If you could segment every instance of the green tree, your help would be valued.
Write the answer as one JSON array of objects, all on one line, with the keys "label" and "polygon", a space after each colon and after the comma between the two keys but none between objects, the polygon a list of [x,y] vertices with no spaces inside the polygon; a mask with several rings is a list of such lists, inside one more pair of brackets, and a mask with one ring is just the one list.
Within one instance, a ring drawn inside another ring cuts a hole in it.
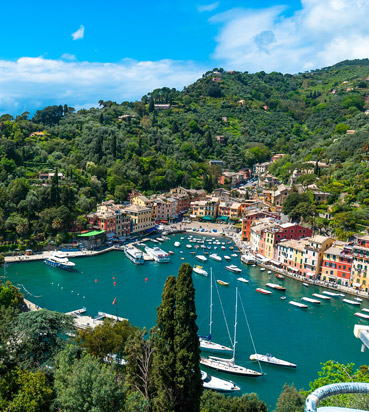
[{"label": "green tree", "polygon": [[276,406],[276,412],[303,412],[304,410],[305,397],[297,391],[293,384],[290,386],[286,384],[283,386],[283,390],[278,399]]},{"label": "green tree", "polygon": [[50,195],[50,201],[53,206],[59,206],[60,202],[60,193],[59,182],[58,169],[55,169],[54,176],[53,175],[51,180]]},{"label": "green tree", "polygon": [[37,311],[32,311],[20,314],[15,323],[12,336],[9,341],[9,347],[17,364],[21,367],[32,369],[36,369],[52,362],[55,356],[66,344],[65,337],[66,333],[74,332],[74,325],[72,317],[67,315],[42,309]]},{"label": "green tree", "polygon": [[198,334],[198,328],[196,322],[197,318],[195,304],[195,291],[192,278],[192,266],[186,263],[181,265],[178,274],[176,284],[175,302],[174,323],[174,350],[176,357],[176,372],[175,376],[176,396],[176,400],[175,411],[190,411],[195,412],[200,410],[200,400],[202,392],[202,384],[200,368],[200,352]]},{"label": "green tree", "polygon": [[126,389],[122,382],[117,380],[113,366],[102,364],[95,358],[85,353],[79,355],[75,347],[67,347],[65,351],[60,352],[56,358],[55,362],[54,381],[54,386],[56,394],[56,405],[65,412],[84,412],[88,411],[101,412],[107,412],[124,411],[126,393]]}]

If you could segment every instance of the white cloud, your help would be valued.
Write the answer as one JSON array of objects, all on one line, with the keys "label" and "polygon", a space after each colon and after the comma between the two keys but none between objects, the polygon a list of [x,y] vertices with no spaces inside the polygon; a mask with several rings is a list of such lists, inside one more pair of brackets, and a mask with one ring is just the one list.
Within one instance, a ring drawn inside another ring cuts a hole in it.
[{"label": "white cloud", "polygon": [[96,104],[100,99],[121,102],[127,100],[139,99],[145,94],[156,88],[167,86],[180,89],[198,79],[208,69],[191,62],[167,60],[153,61],[138,61],[126,59],[118,63],[99,63],[53,60],[40,57],[35,58],[23,57],[15,61],[0,60],[0,113],[19,114],[26,110],[31,111],[50,105],[59,104],[67,104],[74,107],[88,107]]},{"label": "white cloud", "polygon": [[207,12],[212,11],[218,8],[218,7],[220,3],[219,1],[213,3],[204,5],[198,5],[197,8],[199,12]]},{"label": "white cloud", "polygon": [[84,31],[85,29],[83,25],[81,25],[79,29],[75,32],[70,35],[73,37],[73,40],[83,39],[84,35]]},{"label": "white cloud", "polygon": [[62,54],[61,59],[65,60],[74,61],[76,60],[76,56],[72,54],[67,53],[63,53],[65,54]]},{"label": "white cloud", "polygon": [[301,0],[302,9],[297,11],[290,17],[284,16],[285,6],[276,6],[265,9],[254,10],[236,9],[215,16],[209,20],[222,26],[216,39],[217,44],[213,57],[221,61],[223,65],[231,69],[254,71],[277,71],[294,73],[330,65],[346,59],[365,58],[369,57],[368,41],[369,37],[369,26],[367,22],[369,14],[369,2],[365,0]]}]

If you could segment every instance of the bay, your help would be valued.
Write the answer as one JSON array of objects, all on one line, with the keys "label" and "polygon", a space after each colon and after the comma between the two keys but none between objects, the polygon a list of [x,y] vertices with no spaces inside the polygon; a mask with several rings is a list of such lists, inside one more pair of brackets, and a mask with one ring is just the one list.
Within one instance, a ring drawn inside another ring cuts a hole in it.
[{"label": "bay", "polygon": [[[318,305],[309,304],[308,309],[302,310],[287,304],[291,300],[300,301],[303,296],[312,297],[312,293],[320,293],[324,290],[317,286],[303,287],[301,283],[292,279],[278,280],[274,275],[255,267],[244,265],[238,257],[232,257],[230,262],[242,268],[242,274],[237,275],[226,270],[227,261],[217,262],[210,259],[201,264],[190,251],[203,254],[202,248],[186,249],[189,235],[175,235],[159,246],[167,251],[172,250],[171,261],[167,264],[146,261],[144,265],[133,265],[120,250],[98,256],[73,259],[76,264],[76,272],[68,272],[47,266],[42,262],[33,262],[10,264],[6,271],[7,278],[20,288],[25,297],[40,306],[62,312],[66,312],[86,307],[88,315],[95,316],[101,311],[127,318],[132,324],[141,327],[151,328],[156,323],[156,308],[160,303],[164,284],[168,275],[177,275],[181,263],[200,264],[209,273],[209,277],[193,274],[196,296],[199,333],[207,336],[209,325],[210,272],[212,267],[214,277],[230,283],[229,287],[219,286],[213,289],[213,341],[230,345],[217,291],[221,297],[230,333],[233,339],[235,288],[238,288],[258,354],[270,353],[274,356],[297,364],[297,368],[293,370],[263,365],[265,376],[258,378],[244,378],[207,370],[212,375],[235,381],[241,388],[241,393],[256,393],[268,404],[269,410],[273,409],[284,384],[294,383],[297,388],[308,389],[310,381],[316,379],[322,363],[331,360],[343,363],[354,362],[358,367],[369,362],[367,352],[360,352],[361,342],[352,335],[356,323],[369,324],[364,320],[359,319],[353,315],[360,309],[346,304],[339,298],[333,298]],[[242,307],[240,302],[238,316],[236,362],[258,371],[258,365],[248,360],[254,352]],[[267,282],[283,284],[287,289],[286,293],[273,290],[272,295],[263,295],[254,291],[258,287],[264,287]],[[234,251],[229,249],[228,239],[219,237],[219,242],[225,242],[226,250],[221,250],[221,245],[204,243],[212,248],[207,252],[230,256]],[[240,276],[247,278],[250,284],[244,284],[237,281]],[[174,241],[182,242],[179,248],[174,247]],[[360,308],[369,307],[368,302],[364,301]],[[204,238],[199,234],[193,234],[198,238]],[[285,295],[286,300],[279,299]],[[116,297],[116,305],[112,304]]]}]

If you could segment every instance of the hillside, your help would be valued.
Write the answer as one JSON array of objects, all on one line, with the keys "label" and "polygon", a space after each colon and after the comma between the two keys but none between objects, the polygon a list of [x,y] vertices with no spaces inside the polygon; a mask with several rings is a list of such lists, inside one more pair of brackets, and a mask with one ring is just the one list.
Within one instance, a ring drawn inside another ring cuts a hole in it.
[{"label": "hillside", "polygon": [[[71,220],[78,216],[81,224],[85,223],[83,215],[95,207],[96,203],[108,195],[122,202],[132,188],[149,192],[162,191],[178,185],[197,188],[202,188],[204,172],[212,177],[211,181],[215,186],[220,169],[208,166],[208,159],[221,159],[227,168],[234,170],[267,160],[272,153],[285,153],[289,155],[276,164],[273,172],[286,181],[293,170],[309,159],[329,162],[330,167],[326,175],[320,178],[319,185],[335,193],[334,203],[342,192],[348,193],[347,204],[358,202],[365,206],[369,187],[369,171],[366,161],[369,148],[367,110],[369,94],[369,59],[352,61],[346,61],[324,69],[293,75],[231,72],[215,69],[204,74],[202,78],[182,91],[166,88],[154,90],[137,102],[123,102],[99,101],[100,108],[83,109],[78,111],[66,106],[51,106],[39,111],[30,119],[27,111],[14,119],[9,115],[0,116],[1,159],[0,164],[0,231],[6,239],[16,229],[19,234],[34,232],[50,232],[56,217],[61,220],[61,228],[67,228]],[[59,185],[41,185],[38,177],[39,173],[57,170],[65,176]],[[170,104],[170,109],[158,110],[154,104]],[[348,130],[355,130],[355,134],[346,134]]]}]

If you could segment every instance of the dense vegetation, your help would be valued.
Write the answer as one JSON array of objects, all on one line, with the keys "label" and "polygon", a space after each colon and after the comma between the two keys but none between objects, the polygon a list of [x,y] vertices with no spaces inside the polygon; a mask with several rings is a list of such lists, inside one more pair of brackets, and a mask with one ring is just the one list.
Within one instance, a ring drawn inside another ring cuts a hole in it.
[{"label": "dense vegetation", "polygon": [[[123,202],[132,188],[151,193],[177,186],[212,189],[216,184],[221,168],[208,166],[208,159],[222,159],[226,168],[236,170],[268,159],[273,152],[281,152],[289,155],[273,165],[272,172],[286,182],[292,171],[301,169],[306,161],[326,161],[330,168],[320,171],[318,185],[333,194],[330,200],[334,213],[350,213],[359,206],[363,211],[353,224],[358,230],[369,218],[366,208],[369,193],[368,144],[368,117],[364,112],[367,107],[369,77],[369,59],[343,62],[321,70],[294,75],[261,72],[253,74],[237,72],[226,72],[221,69],[205,73],[202,78],[182,91],[167,88],[157,89],[144,96],[141,101],[117,103],[110,101],[99,101],[99,108],[77,110],[67,106],[50,106],[36,112],[33,117],[27,112],[15,117],[3,115],[0,119],[0,240],[13,241],[25,238],[32,248],[56,235],[57,243],[61,242],[72,227],[78,229],[86,226],[86,214],[103,198],[110,197]],[[50,171],[63,173],[64,180],[53,179],[49,184],[41,184],[37,174]],[[155,104],[170,104],[170,110],[155,110]],[[355,130],[355,134],[346,134],[348,129]]]}]

